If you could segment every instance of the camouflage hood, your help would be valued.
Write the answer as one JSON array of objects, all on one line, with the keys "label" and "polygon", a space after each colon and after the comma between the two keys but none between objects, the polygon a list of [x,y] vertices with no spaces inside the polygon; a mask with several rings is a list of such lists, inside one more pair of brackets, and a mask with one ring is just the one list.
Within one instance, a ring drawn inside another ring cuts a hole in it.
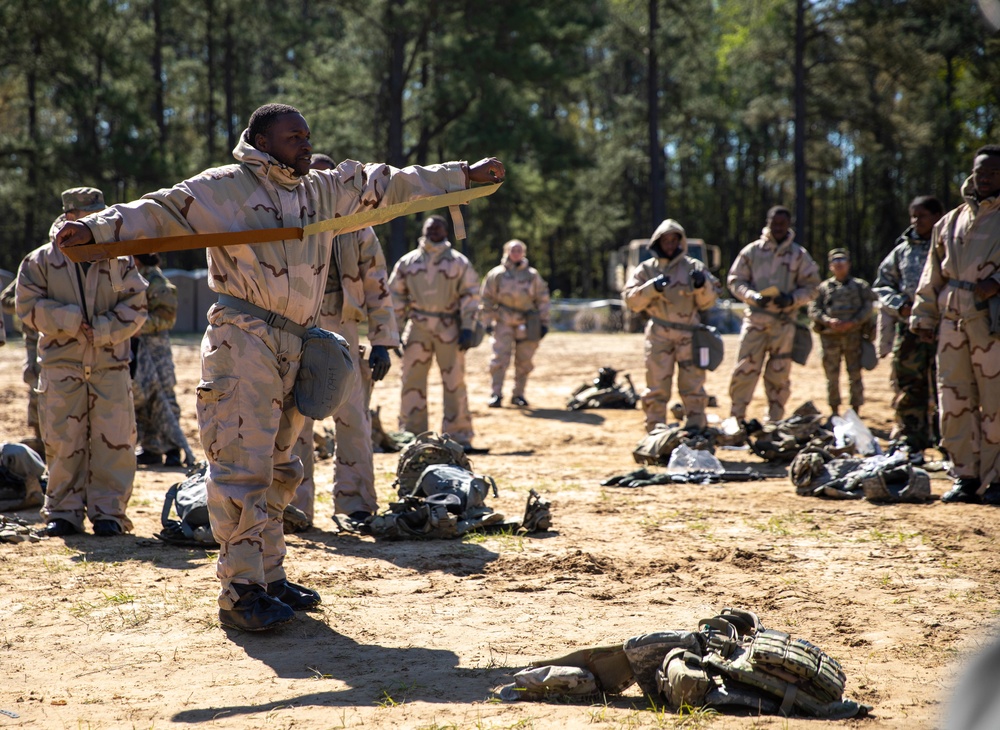
[{"label": "camouflage hood", "polygon": [[784,239],[780,242],[775,239],[769,227],[768,225],[762,228],[760,240],[766,245],[774,248],[776,252],[782,252],[788,248],[795,240],[795,230],[790,228]]},{"label": "camouflage hood", "polygon": [[244,164],[263,181],[279,185],[287,190],[294,190],[301,182],[302,178],[294,174],[294,170],[280,162],[268,154],[257,149],[246,140],[247,129],[240,136],[239,140],[232,153],[237,162]]},{"label": "camouflage hood", "polygon": [[679,234],[681,238],[679,249],[681,255],[686,254],[687,250],[687,238],[684,228],[675,219],[664,219],[657,227],[650,238],[650,242],[647,249],[657,258],[666,258],[658,245],[659,239],[664,235],[670,232],[675,232]]}]

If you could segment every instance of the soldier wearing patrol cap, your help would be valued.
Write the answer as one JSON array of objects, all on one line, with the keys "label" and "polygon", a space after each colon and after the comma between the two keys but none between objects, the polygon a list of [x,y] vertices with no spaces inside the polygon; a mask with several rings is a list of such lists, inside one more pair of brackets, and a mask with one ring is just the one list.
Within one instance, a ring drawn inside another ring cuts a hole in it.
[{"label": "soldier wearing patrol cap", "polygon": [[[42,515],[48,522],[45,532],[50,536],[65,536],[83,531],[84,514],[91,520],[95,536],[114,536],[132,528],[126,513],[136,466],[135,454],[136,432],[129,372],[130,342],[147,318],[146,284],[129,256],[87,265],[72,263],[52,241],[31,252],[20,265],[15,294],[17,314],[27,326],[39,332],[39,418],[50,475]],[[65,219],[71,222],[106,207],[100,189],[83,187],[66,190],[62,196]]]},{"label": "soldier wearing patrol cap", "polygon": [[828,381],[828,402],[834,415],[838,414],[841,403],[839,380],[841,359],[845,362],[850,385],[850,405],[857,413],[864,402],[862,375],[862,341],[865,336],[870,338],[873,325],[873,303],[876,297],[867,281],[850,276],[850,257],[847,249],[837,248],[829,252],[828,260],[832,276],[820,284],[816,298],[810,305],[810,315],[815,330],[820,334],[823,367]]}]

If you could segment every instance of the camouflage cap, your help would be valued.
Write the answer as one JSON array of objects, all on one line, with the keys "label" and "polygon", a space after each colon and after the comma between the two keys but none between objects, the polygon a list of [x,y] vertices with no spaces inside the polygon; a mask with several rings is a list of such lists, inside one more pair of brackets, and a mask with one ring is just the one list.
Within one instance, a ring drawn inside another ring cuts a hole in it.
[{"label": "camouflage cap", "polygon": [[850,256],[848,250],[843,248],[837,248],[830,251],[828,255],[828,262],[831,263],[840,260],[850,261]]},{"label": "camouflage cap", "polygon": [[101,190],[91,187],[79,187],[66,190],[62,194],[63,212],[79,211],[90,212],[103,210],[107,207],[105,203],[103,194]]}]

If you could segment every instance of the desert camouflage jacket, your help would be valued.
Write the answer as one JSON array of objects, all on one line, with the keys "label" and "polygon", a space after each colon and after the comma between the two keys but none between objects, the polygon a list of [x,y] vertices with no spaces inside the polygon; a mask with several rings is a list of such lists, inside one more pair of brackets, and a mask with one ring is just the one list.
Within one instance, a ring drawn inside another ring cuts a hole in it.
[{"label": "desert camouflage jacket", "polygon": [[863,324],[871,321],[875,296],[869,284],[864,280],[850,276],[843,282],[839,282],[836,278],[832,277],[822,282],[819,287],[816,299],[810,304],[809,313],[816,326],[817,331],[823,334],[845,334],[831,332],[827,326],[831,320],[849,321],[858,325],[851,331],[856,331]]},{"label": "desert camouflage jacket", "polygon": [[[70,262],[58,247],[48,243],[29,254],[20,265],[16,287],[16,307],[18,315],[26,325],[39,332],[38,357],[42,366],[86,366],[99,369],[126,366],[131,357],[129,341],[140,329],[147,317],[146,282],[140,275],[131,257],[120,257],[87,265]],[[81,329],[83,322],[89,322],[93,329],[93,345],[87,341]]]},{"label": "desert camouflage jacket", "polygon": [[818,267],[807,251],[794,241],[794,231],[790,231],[781,243],[775,241],[768,227],[764,227],[761,238],[744,247],[731,266],[727,281],[730,291],[744,303],[753,292],[760,292],[774,286],[781,292],[789,294],[793,297],[793,304],[783,310],[771,301],[763,310],[772,314],[793,313],[796,308],[806,305],[815,297],[820,280]]},{"label": "desert camouflage jacket", "polygon": [[461,329],[471,329],[475,327],[480,300],[478,277],[468,258],[454,249],[449,241],[434,243],[421,236],[418,248],[404,255],[395,265],[389,280],[397,321],[401,324],[408,319],[433,331],[459,324]]},{"label": "desert camouflage jacket", "polygon": [[882,306],[895,316],[900,317],[899,312],[905,305],[912,305],[920,278],[929,252],[930,240],[919,238],[911,225],[896,241],[896,245],[881,263],[873,286]]},{"label": "desert camouflage jacket", "polygon": [[910,320],[911,329],[936,329],[940,319],[960,320],[985,315],[985,310],[977,308],[972,291],[961,287],[949,286],[949,282],[973,284],[990,276],[1000,281],[1000,196],[977,202],[971,176],[964,183],[962,192],[966,202],[946,214],[935,226],[932,236],[929,255],[919,281],[914,308]]},{"label": "desert camouflage jacket", "polygon": [[[686,255],[687,239],[680,225],[670,226],[673,221],[669,220],[656,229],[651,240],[651,246],[666,232],[675,231],[681,234],[681,254],[672,259],[662,257],[658,249],[650,248],[653,257],[640,263],[626,283],[622,293],[626,305],[634,312],[644,311],[652,317],[666,321],[684,324],[696,324],[700,322],[698,312],[710,309],[716,302],[720,286],[718,279],[707,270],[702,262]],[[691,282],[691,274],[696,271],[702,271],[705,276],[705,285],[696,289]],[[670,280],[662,292],[657,292],[652,282],[662,274]]]},{"label": "desert camouflage jacket", "polygon": [[[291,169],[247,143],[243,134],[233,153],[237,164],[211,169],[172,187],[148,194],[136,202],[114,206],[84,219],[98,242],[139,238],[283,227],[297,227],[373,208],[467,188],[464,163],[456,162],[428,166],[397,169],[385,164],[345,161],[332,171],[312,171],[299,178]],[[334,234],[321,232],[304,238],[267,244],[230,246],[208,250],[209,286],[213,291],[242,299],[304,325],[316,320],[324,294]],[[271,341],[275,335],[263,321],[242,313],[213,305],[209,315],[212,322],[225,321]]]},{"label": "desert camouflage jacket", "polygon": [[146,295],[147,299],[148,317],[139,334],[144,335],[156,334],[169,331],[176,322],[178,301],[176,288],[165,276],[158,266],[139,266],[139,272],[148,283]]},{"label": "desert camouflage jacket", "polygon": [[505,255],[500,264],[489,271],[483,281],[481,293],[483,316],[483,323],[488,326],[498,322],[515,327],[525,323],[525,311],[538,311],[541,324],[548,327],[550,320],[550,298],[548,286],[537,270],[529,266],[527,257],[514,265]]},{"label": "desert camouflage jacket", "polygon": [[373,228],[369,227],[357,232],[339,235],[334,241],[329,273],[320,314],[322,322],[331,321],[334,331],[338,331],[336,325],[350,321],[357,322],[368,320],[368,341],[375,346],[397,347],[400,343],[399,333],[393,309],[392,297],[388,288],[386,263],[382,248]]}]

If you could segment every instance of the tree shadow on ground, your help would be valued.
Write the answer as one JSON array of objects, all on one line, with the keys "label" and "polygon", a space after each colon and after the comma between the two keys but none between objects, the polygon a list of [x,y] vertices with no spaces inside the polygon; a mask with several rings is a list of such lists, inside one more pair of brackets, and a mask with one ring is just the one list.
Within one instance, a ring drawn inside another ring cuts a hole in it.
[{"label": "tree shadow on ground", "polygon": [[603,415],[587,411],[574,411],[554,409],[531,409],[525,412],[525,415],[530,418],[539,418],[553,420],[557,420],[569,423],[578,423],[588,425],[600,425],[606,420]]},{"label": "tree shadow on ground", "polygon": [[231,705],[222,704],[180,711],[172,716],[172,722],[194,723],[209,722],[218,718],[265,713],[294,706],[344,706],[359,707],[419,701],[437,703],[472,703],[487,700],[491,689],[512,673],[509,668],[495,666],[490,658],[485,669],[459,668],[459,656],[453,651],[412,646],[404,648],[362,643],[334,631],[326,622],[335,619],[335,614],[298,613],[294,622],[270,632],[249,634],[227,629],[230,639],[251,657],[270,667],[277,677],[296,680],[313,679],[320,686],[330,680],[348,685],[336,689],[316,691],[257,704]]}]

